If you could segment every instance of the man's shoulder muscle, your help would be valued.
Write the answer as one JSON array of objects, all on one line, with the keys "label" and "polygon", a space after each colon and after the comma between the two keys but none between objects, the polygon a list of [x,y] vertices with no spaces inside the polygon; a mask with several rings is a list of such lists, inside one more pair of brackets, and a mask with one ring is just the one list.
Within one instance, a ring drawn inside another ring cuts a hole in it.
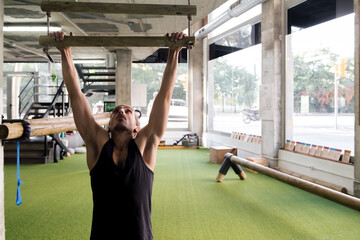
[{"label": "man's shoulder muscle", "polygon": [[110,138],[108,133],[107,133],[105,129],[101,129],[103,130],[98,131],[94,138],[92,139],[88,139],[85,142],[86,147],[87,151],[87,163],[90,171],[94,166],[95,166],[101,153],[101,151],[104,145],[109,139]]}]

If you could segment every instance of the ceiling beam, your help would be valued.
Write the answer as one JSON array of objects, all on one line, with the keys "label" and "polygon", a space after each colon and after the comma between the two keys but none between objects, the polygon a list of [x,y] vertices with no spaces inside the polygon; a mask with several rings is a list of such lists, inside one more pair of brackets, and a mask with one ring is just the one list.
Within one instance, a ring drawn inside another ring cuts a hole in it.
[{"label": "ceiling beam", "polygon": [[51,37],[47,36],[39,36],[39,43],[41,46],[50,45],[48,46],[61,47],[69,46],[76,47],[162,47],[181,46],[186,47],[190,44],[195,43],[195,37],[185,37],[175,43],[171,41],[169,37],[164,36],[156,37],[144,37],[106,36],[65,36],[63,41],[54,41]]},{"label": "ceiling beam", "polygon": [[82,2],[71,2],[49,1],[41,1],[41,10],[45,12],[74,12],[97,13],[127,14],[159,15],[196,15],[196,5],[170,5],[148,4],[136,4],[114,3],[104,3]]}]

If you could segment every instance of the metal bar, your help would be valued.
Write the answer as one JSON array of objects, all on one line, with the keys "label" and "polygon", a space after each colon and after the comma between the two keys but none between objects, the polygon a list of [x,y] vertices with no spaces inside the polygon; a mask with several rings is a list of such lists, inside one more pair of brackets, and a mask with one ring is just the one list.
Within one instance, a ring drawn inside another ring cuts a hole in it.
[{"label": "metal bar", "polygon": [[20,98],[21,95],[29,84],[35,77],[36,76],[32,76],[30,79],[23,88],[19,95]]}]

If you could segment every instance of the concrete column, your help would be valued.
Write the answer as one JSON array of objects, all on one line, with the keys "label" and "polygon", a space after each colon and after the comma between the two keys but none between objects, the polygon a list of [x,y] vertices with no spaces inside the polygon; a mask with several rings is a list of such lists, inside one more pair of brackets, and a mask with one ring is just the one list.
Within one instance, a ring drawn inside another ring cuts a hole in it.
[{"label": "concrete column", "polygon": [[268,114],[272,117],[262,120],[262,146],[261,151],[263,156],[269,159],[269,163],[271,167],[277,166],[278,149],[283,145],[285,140],[284,137],[284,122],[285,115],[284,111],[285,85],[285,31],[286,27],[285,8],[283,0],[269,0],[262,5],[262,24],[261,28],[262,42],[262,85],[268,87],[270,93],[267,100],[272,102],[272,113]]},{"label": "concrete column", "polygon": [[131,67],[132,63],[131,58],[132,54],[131,50],[123,49],[121,49],[116,51],[117,58],[116,77],[116,84],[115,88],[116,100],[116,105],[122,104],[131,106]]},{"label": "concrete column", "polygon": [[[203,129],[203,103],[204,99],[203,94],[203,81],[204,77],[203,68],[203,41],[197,41],[196,46],[192,49],[188,51],[188,57],[189,93],[189,104],[188,102],[189,110],[189,130],[194,133],[198,134],[200,138],[200,144],[201,144]],[[201,21],[192,25],[192,35],[199,29],[203,26]]]},{"label": "concrete column", "polygon": [[[0,146],[0,239],[5,239],[5,220],[4,201],[4,153],[2,143]],[[0,44],[0,116],[2,116],[3,112],[3,44]],[[4,1],[0,1],[0,42],[3,42],[3,34],[4,14]],[[2,121],[0,118],[0,122]]]},{"label": "concrete column", "polygon": [[359,95],[360,95],[359,91],[360,85],[359,80],[360,74],[360,70],[359,66],[360,62],[360,58],[359,54],[360,54],[359,44],[360,40],[359,36],[360,32],[360,6],[359,4],[360,0],[354,0],[355,24],[355,55],[354,59],[355,65],[355,76],[354,80],[355,96],[355,126],[355,152],[354,175],[354,195],[360,198],[360,115],[359,117],[360,111],[360,102],[359,104],[360,99]]}]

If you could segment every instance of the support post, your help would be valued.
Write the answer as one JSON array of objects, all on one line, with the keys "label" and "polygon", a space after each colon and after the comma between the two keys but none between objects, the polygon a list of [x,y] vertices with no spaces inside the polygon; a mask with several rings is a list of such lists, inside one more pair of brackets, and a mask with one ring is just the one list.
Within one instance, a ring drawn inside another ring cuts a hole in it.
[{"label": "support post", "polygon": [[127,105],[131,106],[131,68],[132,62],[131,58],[132,54],[131,50],[123,49],[121,49],[116,51],[117,56],[116,79],[116,85],[115,89],[116,97],[116,105],[121,105],[119,104]]},{"label": "support post", "polygon": [[[190,50],[188,50],[188,75],[189,73],[188,82],[189,100],[188,104],[189,108],[189,118],[188,122],[190,131],[198,134],[200,142],[202,145],[203,125],[203,117],[202,110],[204,97],[203,96],[203,87],[204,89],[203,80],[204,76],[203,67],[203,41],[199,41],[197,47]],[[203,26],[201,21],[192,26],[192,31],[195,32]]]},{"label": "support post", "polygon": [[244,180],[246,179],[246,175],[239,164],[232,161],[231,162],[231,157],[234,155],[230,153],[226,153],[224,156],[224,160],[219,171],[219,173],[216,179],[218,182],[222,182],[230,167],[234,170],[235,174],[236,174],[239,176],[240,180]]},{"label": "support post", "polygon": [[354,128],[355,134],[355,142],[354,146],[355,150],[354,173],[354,195],[360,199],[360,79],[360,22],[360,0],[354,0],[355,24],[355,57],[354,61],[355,65],[354,81],[355,97],[354,95],[355,103],[355,130]]},{"label": "support post", "polygon": [[283,0],[269,0],[262,4],[262,24],[261,28],[262,44],[262,54],[263,58],[262,65],[262,88],[270,92],[268,101],[271,101],[272,107],[271,113],[267,114],[266,119],[262,118],[262,141],[261,152],[263,156],[269,159],[269,165],[276,168],[277,164],[278,150],[285,144],[285,129],[284,125],[285,121],[284,105],[285,93],[285,32],[286,28],[285,7]]},{"label": "support post", "polygon": [[[0,239],[5,239],[5,220],[4,199],[4,153],[2,143],[0,146]],[[3,114],[3,60],[3,44],[1,44],[0,47],[0,90],[1,88],[0,95],[0,116],[4,115]],[[3,35],[4,15],[4,1],[0,1],[0,42],[3,42]],[[2,120],[0,117],[0,122],[2,122]]]}]

